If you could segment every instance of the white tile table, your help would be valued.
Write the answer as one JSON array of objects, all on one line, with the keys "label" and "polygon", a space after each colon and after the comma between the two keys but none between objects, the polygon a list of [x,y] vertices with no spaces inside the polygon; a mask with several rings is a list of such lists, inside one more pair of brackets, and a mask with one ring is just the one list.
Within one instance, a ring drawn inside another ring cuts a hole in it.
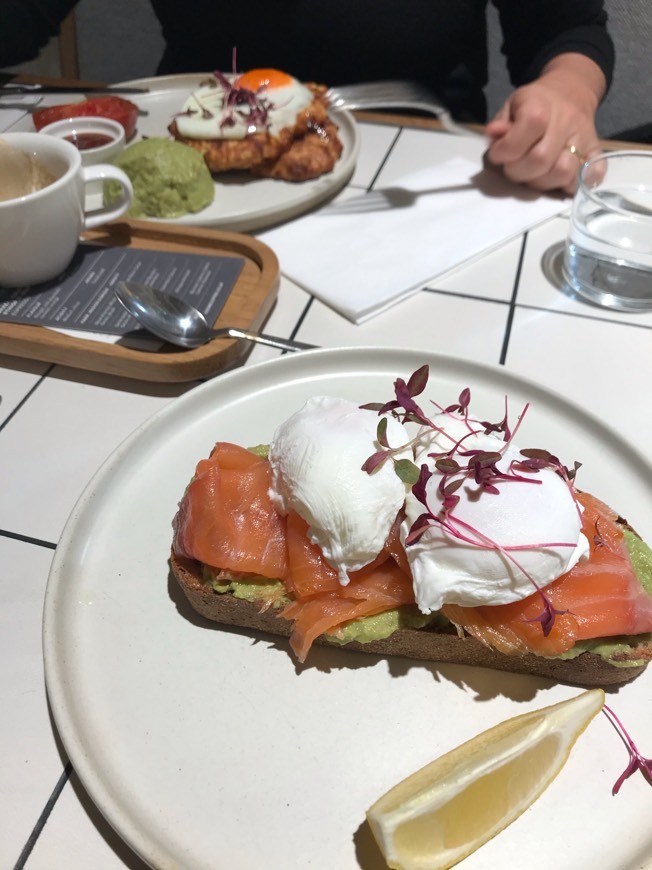
[{"label": "white tile table", "polygon": [[[52,556],[68,514],[96,469],[133,429],[194,384],[160,386],[17,359],[2,353],[0,346],[0,688],[3,709],[0,718],[0,819],[0,866],[44,870],[113,870],[145,866],[109,827],[75,777],[50,716],[43,678],[40,636],[43,597]],[[649,454],[652,408],[649,383],[652,372],[652,316],[611,313],[570,298],[550,284],[540,269],[545,249],[564,238],[567,221],[559,216],[444,279],[435,281],[401,304],[357,327],[287,280],[282,281],[278,303],[266,326],[269,332],[322,345],[384,345],[436,351],[504,367],[565,395],[624,433],[631,442]],[[468,144],[441,132],[367,121],[361,124],[361,154],[347,193],[370,190],[381,171],[386,182],[424,162],[444,160]],[[244,364],[275,358],[279,352],[257,346]],[[652,539],[652,529],[641,529]]]}]

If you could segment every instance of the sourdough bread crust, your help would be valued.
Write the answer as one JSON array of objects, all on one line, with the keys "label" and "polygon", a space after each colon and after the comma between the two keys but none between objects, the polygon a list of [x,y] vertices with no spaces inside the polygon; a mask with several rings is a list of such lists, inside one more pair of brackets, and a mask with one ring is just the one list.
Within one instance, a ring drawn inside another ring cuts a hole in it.
[{"label": "sourdough bread crust", "polygon": [[[367,643],[351,642],[346,644],[345,649],[365,653],[400,656],[419,660],[467,665],[538,676],[559,682],[588,687],[607,687],[627,682],[639,675],[647,666],[618,667],[611,665],[597,654],[586,652],[570,660],[547,658],[530,654],[519,656],[507,656],[490,649],[472,637],[459,637],[453,628],[448,632],[427,627],[420,629],[400,629],[385,639]],[[261,611],[258,604],[237,598],[229,593],[218,593],[201,580],[201,566],[197,562],[179,557],[172,550],[170,561],[172,573],[193,609],[204,617],[221,624],[288,637],[291,631],[291,622],[278,616],[273,607]],[[627,654],[616,657],[621,661],[652,660],[652,644],[642,643]],[[316,640],[318,644],[339,646],[321,637]]]}]

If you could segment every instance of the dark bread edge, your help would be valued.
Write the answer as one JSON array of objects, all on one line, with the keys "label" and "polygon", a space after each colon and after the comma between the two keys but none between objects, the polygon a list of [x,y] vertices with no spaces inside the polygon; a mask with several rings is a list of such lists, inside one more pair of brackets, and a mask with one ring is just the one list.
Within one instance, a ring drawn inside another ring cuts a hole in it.
[{"label": "dark bread edge", "polygon": [[[427,627],[421,629],[401,628],[386,639],[366,643],[350,642],[342,648],[359,652],[388,656],[392,655],[433,662],[467,665],[548,678],[557,682],[589,687],[608,687],[628,682],[640,674],[652,658],[652,643],[643,643],[633,647],[631,652],[616,657],[622,661],[643,659],[647,664],[628,667],[616,667],[595,653],[585,652],[570,660],[547,658],[530,654],[519,656],[507,656],[491,649],[470,636],[459,637],[454,629],[444,631]],[[278,616],[273,606],[261,611],[259,603],[239,599],[229,593],[218,593],[201,580],[201,567],[198,562],[178,557],[172,551],[170,561],[172,573],[192,608],[203,617],[221,624],[287,637],[291,631],[291,622]],[[315,643],[340,647],[323,637],[319,637]]]}]

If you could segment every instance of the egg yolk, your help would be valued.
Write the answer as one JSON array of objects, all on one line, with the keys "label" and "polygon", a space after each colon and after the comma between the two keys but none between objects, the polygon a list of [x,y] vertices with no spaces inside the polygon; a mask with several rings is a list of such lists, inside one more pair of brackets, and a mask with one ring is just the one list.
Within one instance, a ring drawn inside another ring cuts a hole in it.
[{"label": "egg yolk", "polygon": [[255,69],[247,72],[240,76],[236,82],[236,87],[247,89],[255,92],[263,88],[270,90],[290,85],[293,83],[292,77],[281,71],[274,69]]}]

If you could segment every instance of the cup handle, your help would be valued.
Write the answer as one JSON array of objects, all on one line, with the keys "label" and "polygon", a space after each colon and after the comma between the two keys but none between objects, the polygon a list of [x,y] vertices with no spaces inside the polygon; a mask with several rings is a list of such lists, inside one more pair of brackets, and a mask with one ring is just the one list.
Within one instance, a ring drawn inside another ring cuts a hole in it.
[{"label": "cup handle", "polygon": [[99,164],[81,168],[85,186],[94,181],[102,181],[111,180],[116,181],[121,185],[122,189],[120,197],[110,205],[101,207],[85,213],[83,229],[91,229],[121,216],[127,211],[133,200],[133,189],[131,181],[124,171],[108,164]]}]

